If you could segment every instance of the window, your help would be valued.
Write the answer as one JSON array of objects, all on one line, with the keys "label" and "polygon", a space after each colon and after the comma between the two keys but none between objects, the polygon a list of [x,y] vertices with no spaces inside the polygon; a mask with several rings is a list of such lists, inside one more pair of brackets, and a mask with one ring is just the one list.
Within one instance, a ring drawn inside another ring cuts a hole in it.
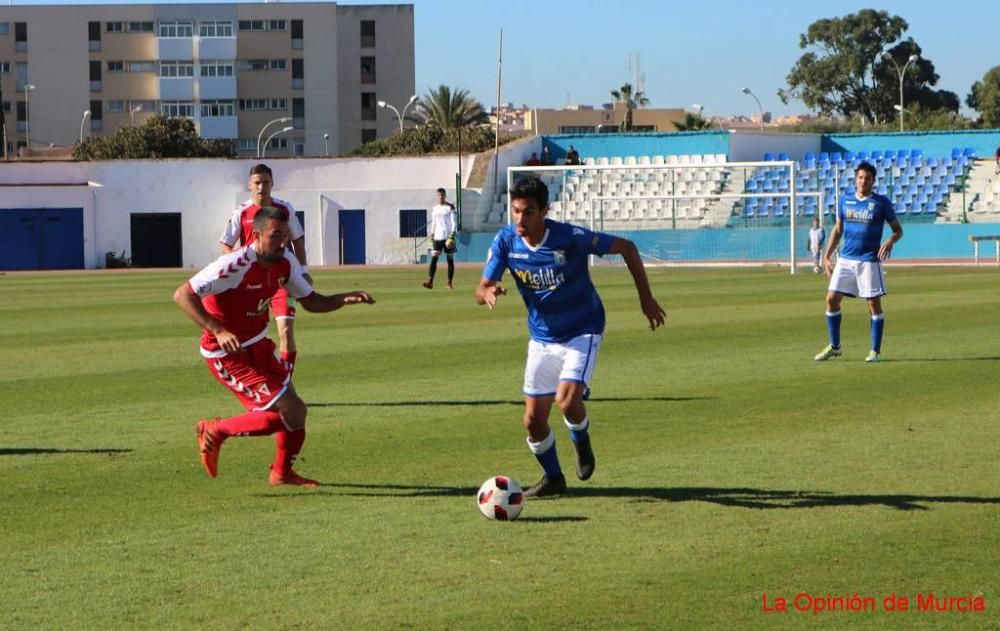
[{"label": "window", "polygon": [[125,28],[126,26],[125,22],[106,22],[105,28],[106,32],[111,33],[120,33],[125,32]]},{"label": "window", "polygon": [[286,20],[269,20],[267,26],[267,30],[272,31],[282,31],[286,30]]},{"label": "window", "polygon": [[125,112],[125,100],[108,100],[108,111],[114,113],[121,113]]},{"label": "window", "polygon": [[9,23],[7,22],[0,22],[0,35],[8,35],[10,31],[9,30]]},{"label": "window", "polygon": [[373,56],[362,56],[360,65],[361,75],[361,84],[371,84],[376,82],[375,57]]},{"label": "window", "polygon": [[188,38],[193,37],[193,22],[189,21],[161,21],[159,25],[159,37],[164,38]]},{"label": "window", "polygon": [[361,48],[368,48],[375,47],[376,43],[375,34],[375,20],[361,20],[360,25],[360,30]]},{"label": "window", "polygon": [[235,116],[234,102],[231,100],[205,100],[201,102],[201,117],[230,117]]},{"label": "window", "polygon": [[164,78],[180,78],[193,77],[194,73],[194,69],[193,62],[189,61],[160,61],[159,77]]},{"label": "window", "polygon": [[377,129],[361,129],[361,142],[366,143],[371,142],[377,139]]},{"label": "window", "polygon": [[101,37],[100,22],[90,21],[92,22],[88,22],[88,40],[93,42],[94,41],[100,41]]},{"label": "window", "polygon": [[242,72],[251,71],[265,71],[269,69],[270,65],[269,60],[263,59],[251,59],[249,60],[239,60],[237,63],[238,70]]},{"label": "window", "polygon": [[27,42],[27,26],[26,22],[15,22],[15,42]]},{"label": "window", "polygon": [[376,97],[376,93],[372,92],[361,92],[361,120],[377,120],[377,113],[376,109],[377,105]]},{"label": "window", "polygon": [[293,155],[296,157],[303,157],[305,154],[305,145],[304,141],[300,139],[296,139],[293,143]]},{"label": "window", "polygon": [[194,118],[194,106],[193,102],[185,101],[163,101],[160,105],[160,112],[163,116],[171,118],[178,118],[182,117],[189,118]]},{"label": "window", "polygon": [[270,71],[285,71],[287,67],[285,59],[271,59],[270,62]]},{"label": "window", "polygon": [[300,89],[304,88],[304,59],[292,59],[292,89]]},{"label": "window", "polygon": [[596,130],[595,126],[559,126],[559,134],[585,134],[594,133]]},{"label": "window", "polygon": [[22,122],[26,120],[27,116],[27,105],[25,101],[17,101],[16,108],[16,117],[18,122]]},{"label": "window", "polygon": [[89,62],[89,77],[91,82],[100,82],[102,77],[102,65],[100,61],[93,61],[93,60]]},{"label": "window", "polygon": [[227,61],[208,60],[200,62],[200,77],[232,77],[234,74],[234,67],[233,62]]},{"label": "window", "polygon": [[399,238],[417,237],[422,238],[427,236],[427,213],[426,209],[413,209],[409,210],[399,210]]},{"label": "window", "polygon": [[287,138],[281,137],[274,137],[267,146],[270,149],[287,149],[288,143]]},{"label": "window", "polygon": [[238,24],[239,31],[285,31],[287,27],[287,20],[263,20],[255,19],[253,20],[240,20]]},{"label": "window", "polygon": [[292,49],[303,49],[303,20],[291,20],[291,31]]},{"label": "window", "polygon": [[124,61],[107,61],[107,72],[124,72]]},{"label": "window", "polygon": [[152,61],[128,61],[126,67],[127,72],[156,72],[156,64]]},{"label": "window", "polygon": [[129,110],[138,108],[137,111],[144,112],[156,112],[156,102],[152,100],[131,100],[126,103]]},{"label": "window", "polygon": [[233,24],[229,21],[203,21],[199,23],[199,35],[204,38],[210,38],[233,37]]},{"label": "window", "polygon": [[103,116],[103,105],[102,101],[98,100],[90,100],[91,121],[98,121],[102,120]]},{"label": "window", "polygon": [[238,147],[239,151],[257,151],[257,138],[240,138],[238,142]]},{"label": "window", "polygon": [[292,98],[292,115],[294,128],[299,129],[303,129],[305,126],[304,120],[305,114],[305,98]]},{"label": "window", "polygon": [[154,23],[151,21],[140,22],[139,20],[134,22],[128,22],[127,29],[129,33],[141,33],[145,32],[152,33],[154,32]]},{"label": "window", "polygon": [[10,63],[8,62],[0,62],[0,74],[9,74],[10,72]]},{"label": "window", "polygon": [[250,99],[239,99],[239,109],[242,111],[253,111],[276,110],[283,111],[288,110],[287,99],[282,97],[268,99],[264,98]]}]

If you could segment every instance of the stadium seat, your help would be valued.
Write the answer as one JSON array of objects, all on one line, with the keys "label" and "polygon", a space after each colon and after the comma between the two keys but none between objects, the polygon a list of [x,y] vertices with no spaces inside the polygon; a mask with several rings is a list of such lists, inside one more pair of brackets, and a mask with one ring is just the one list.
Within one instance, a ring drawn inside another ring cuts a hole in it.
[{"label": "stadium seat", "polygon": [[770,152],[766,152],[763,156],[763,161],[773,161],[775,160],[775,156],[774,154]]}]

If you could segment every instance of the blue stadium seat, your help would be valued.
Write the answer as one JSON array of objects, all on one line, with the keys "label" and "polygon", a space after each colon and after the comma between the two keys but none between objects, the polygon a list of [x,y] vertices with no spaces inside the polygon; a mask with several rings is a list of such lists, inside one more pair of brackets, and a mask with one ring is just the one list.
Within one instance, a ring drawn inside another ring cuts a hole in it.
[{"label": "blue stadium seat", "polygon": [[883,159],[889,161],[893,161],[897,158],[897,154],[896,150],[885,150],[883,153]]},{"label": "blue stadium seat", "polygon": [[882,152],[878,150],[873,150],[870,154],[870,159],[878,164],[882,159]]},{"label": "blue stadium seat", "polygon": [[910,156],[911,160],[915,160],[920,158],[924,155],[921,149],[911,149],[910,152]]},{"label": "blue stadium seat", "polygon": [[962,156],[962,149],[960,148],[952,148],[951,153],[951,157],[954,158],[958,158]]},{"label": "blue stadium seat", "polygon": [[775,156],[774,154],[770,152],[766,152],[763,156],[763,161],[773,161],[775,160]]},{"label": "blue stadium seat", "polygon": [[786,161],[790,160],[790,154],[786,152],[779,152],[777,155],[777,160],[782,161]]},{"label": "blue stadium seat", "polygon": [[820,152],[819,155],[819,161],[822,162],[828,162],[830,161],[830,157],[829,153],[825,152]]},{"label": "blue stadium seat", "polygon": [[811,152],[806,152],[804,155],[804,160],[807,161],[811,161],[815,162],[817,157],[817,153],[809,151]]},{"label": "blue stadium seat", "polygon": [[967,147],[963,149],[962,154],[965,157],[970,158],[975,157],[976,153],[975,154],[975,149],[971,147]]},{"label": "blue stadium seat", "polygon": [[867,151],[860,151],[856,153],[855,159],[859,161],[867,161],[871,158]]},{"label": "blue stadium seat", "polygon": [[838,162],[843,160],[843,154],[840,152],[830,152],[830,161],[833,162]]},{"label": "blue stadium seat", "polygon": [[855,153],[851,151],[845,151],[843,155],[844,160],[849,162],[853,161],[856,157]]}]

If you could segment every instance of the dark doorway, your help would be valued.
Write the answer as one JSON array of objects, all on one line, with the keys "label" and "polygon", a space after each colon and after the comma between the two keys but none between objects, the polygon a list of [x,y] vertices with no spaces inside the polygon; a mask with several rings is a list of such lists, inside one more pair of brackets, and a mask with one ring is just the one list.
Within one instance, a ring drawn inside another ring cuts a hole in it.
[{"label": "dark doorway", "polygon": [[131,256],[133,266],[146,268],[153,267],[182,267],[181,213],[131,213]]}]

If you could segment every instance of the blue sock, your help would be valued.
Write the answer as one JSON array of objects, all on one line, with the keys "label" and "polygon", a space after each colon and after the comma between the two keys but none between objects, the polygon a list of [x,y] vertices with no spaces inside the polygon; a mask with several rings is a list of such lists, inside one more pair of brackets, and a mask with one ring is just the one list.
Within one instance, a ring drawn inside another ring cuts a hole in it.
[{"label": "blue sock", "polygon": [[569,431],[571,441],[575,443],[587,438],[589,433],[589,418],[586,417],[578,423],[574,423],[568,418],[564,417],[564,421]]},{"label": "blue sock", "polygon": [[872,348],[875,352],[880,353],[885,323],[884,314],[878,314],[871,317],[871,342]]},{"label": "blue sock", "polygon": [[542,467],[546,476],[550,479],[561,476],[562,473],[556,449],[554,433],[550,431],[549,435],[540,442],[534,443],[528,436],[527,443],[529,448],[534,454],[537,460]]},{"label": "blue sock", "polygon": [[830,341],[830,344],[835,348],[840,348],[841,311],[836,312],[826,312],[826,318]]}]

